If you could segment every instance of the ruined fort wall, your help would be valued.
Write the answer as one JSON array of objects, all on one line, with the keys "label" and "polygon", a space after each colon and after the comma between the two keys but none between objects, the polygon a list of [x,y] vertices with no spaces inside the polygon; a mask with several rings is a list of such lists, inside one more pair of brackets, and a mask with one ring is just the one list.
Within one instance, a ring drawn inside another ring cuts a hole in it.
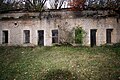
[{"label": "ruined fort wall", "polygon": [[[79,16],[80,14],[82,15],[83,13],[77,13],[69,12],[62,11],[64,12],[47,12],[43,13],[41,19],[37,16],[39,16],[39,13],[13,13],[1,14],[0,17],[0,44],[2,44],[2,31],[4,30],[8,30],[8,44],[11,45],[26,45],[23,41],[24,37],[23,30],[30,30],[30,44],[28,45],[38,45],[38,35],[37,31],[40,30],[44,30],[44,45],[47,46],[51,46],[52,44],[52,30],[56,30],[57,29],[59,33],[58,32],[58,36],[59,42],[63,42],[74,43],[74,29],[79,26],[80,27],[86,32],[86,35],[84,37],[83,45],[90,46],[90,31],[91,29],[95,29],[97,30],[96,35],[96,45],[99,46],[106,43],[106,29],[113,29],[112,31],[111,42],[114,43],[120,42],[120,19],[119,22],[118,22],[115,17],[94,17]],[[1,19],[4,17],[9,17],[9,19]],[[11,17],[13,17],[16,19],[11,19]],[[101,13],[106,13],[104,12],[103,12]],[[90,12],[89,14],[91,14]],[[22,19],[21,17],[22,15]],[[30,16],[27,16],[28,15]],[[24,18],[25,17],[27,18]]]}]

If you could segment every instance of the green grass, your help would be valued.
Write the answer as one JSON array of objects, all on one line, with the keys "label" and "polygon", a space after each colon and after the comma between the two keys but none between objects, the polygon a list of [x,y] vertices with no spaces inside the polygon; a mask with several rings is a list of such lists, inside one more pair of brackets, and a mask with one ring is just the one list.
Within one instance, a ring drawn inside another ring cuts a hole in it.
[{"label": "green grass", "polygon": [[92,48],[88,47],[72,47],[63,46],[59,47],[37,47],[33,48],[13,47],[0,47],[0,80],[120,80],[120,47],[96,47]]}]

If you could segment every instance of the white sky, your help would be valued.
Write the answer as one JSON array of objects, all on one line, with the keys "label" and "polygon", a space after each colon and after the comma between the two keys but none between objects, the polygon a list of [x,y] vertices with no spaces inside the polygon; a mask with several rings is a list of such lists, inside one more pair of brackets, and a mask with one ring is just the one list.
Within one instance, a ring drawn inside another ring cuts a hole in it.
[{"label": "white sky", "polygon": [[[67,0],[64,1],[63,5],[62,5],[62,8],[67,8],[68,3]],[[45,6],[50,9],[51,7],[50,7],[49,0],[46,1]],[[4,0],[4,2],[11,2],[12,0]],[[15,0],[15,1],[22,1],[22,0]],[[14,0],[13,0],[14,1]],[[23,0],[24,1],[24,0]]]},{"label": "white sky", "polygon": [[[65,0],[62,6],[62,8],[67,8],[68,4],[67,0]],[[49,2],[49,0],[47,0],[45,6],[48,6],[46,7],[50,9],[51,8]]]}]

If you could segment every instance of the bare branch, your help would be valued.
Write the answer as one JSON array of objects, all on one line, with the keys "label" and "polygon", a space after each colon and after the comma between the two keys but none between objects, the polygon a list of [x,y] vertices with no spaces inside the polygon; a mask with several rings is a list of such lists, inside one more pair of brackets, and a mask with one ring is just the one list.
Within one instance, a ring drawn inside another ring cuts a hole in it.
[{"label": "bare branch", "polygon": [[65,0],[49,0],[49,3],[52,9],[60,9],[62,6]]}]

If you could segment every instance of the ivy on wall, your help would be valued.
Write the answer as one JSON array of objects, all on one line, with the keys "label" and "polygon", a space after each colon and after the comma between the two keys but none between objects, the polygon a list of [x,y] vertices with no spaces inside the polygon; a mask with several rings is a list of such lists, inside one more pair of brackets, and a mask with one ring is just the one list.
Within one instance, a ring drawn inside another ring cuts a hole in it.
[{"label": "ivy on wall", "polygon": [[79,27],[79,26],[75,28],[75,43],[78,44],[83,44],[83,40],[85,32],[82,28],[83,27]]}]

